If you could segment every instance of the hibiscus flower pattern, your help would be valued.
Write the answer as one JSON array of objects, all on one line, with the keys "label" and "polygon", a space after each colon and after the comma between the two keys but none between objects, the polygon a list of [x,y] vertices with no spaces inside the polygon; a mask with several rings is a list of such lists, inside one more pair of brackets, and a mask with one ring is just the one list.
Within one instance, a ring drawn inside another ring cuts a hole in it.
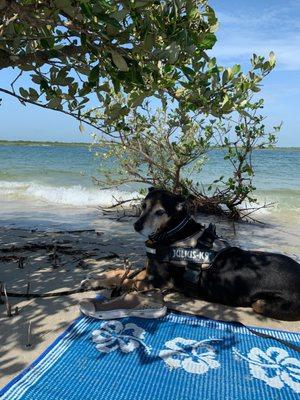
[{"label": "hibiscus flower pattern", "polygon": [[143,341],[144,340],[145,332],[142,328],[135,324],[131,323],[124,324],[119,321],[115,320],[110,320],[112,321],[104,322],[99,329],[92,331],[92,340],[95,344],[97,350],[103,353],[110,353],[118,349],[125,353],[129,353],[142,346],[148,354],[150,351],[150,347],[146,345]]},{"label": "hibiscus flower pattern", "polygon": [[241,354],[235,349],[234,352],[238,357],[248,361],[251,375],[255,378],[263,381],[271,387],[281,389],[286,385],[297,393],[300,393],[300,360],[292,357],[289,354],[286,350],[276,347],[269,347],[265,352],[259,348],[255,347],[251,349],[246,357]]},{"label": "hibiscus flower pattern", "polygon": [[220,363],[215,359],[216,353],[213,347],[208,343],[212,342],[212,339],[199,341],[178,337],[165,343],[165,347],[168,348],[160,351],[159,355],[171,370],[181,368],[187,372],[193,374],[204,374],[210,370],[220,367]]},{"label": "hibiscus flower pattern", "polygon": [[[270,347],[265,350],[256,347],[252,347],[246,356],[242,354],[236,349],[233,349],[233,354],[240,359],[247,361],[250,373],[252,377],[264,382],[269,386],[276,389],[280,389],[287,387],[296,393],[300,393],[300,360],[292,357],[287,350],[277,347]],[[222,339],[206,339],[199,341],[181,337],[177,337],[165,342],[163,349],[159,351],[158,355],[170,369],[181,369],[188,373],[200,375],[207,373],[209,370],[221,367],[220,363],[217,359],[216,348],[212,345]],[[92,332],[92,340],[97,350],[102,353],[110,353],[118,350],[124,353],[130,353],[141,347],[147,354],[151,354],[151,347],[144,342],[146,330],[133,323],[125,323],[115,320],[103,322],[100,328]]]}]

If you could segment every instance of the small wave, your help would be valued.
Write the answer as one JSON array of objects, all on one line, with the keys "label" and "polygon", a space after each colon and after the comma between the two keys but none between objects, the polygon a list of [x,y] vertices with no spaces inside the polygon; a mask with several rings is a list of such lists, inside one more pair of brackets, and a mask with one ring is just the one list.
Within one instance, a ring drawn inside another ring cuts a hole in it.
[{"label": "small wave", "polygon": [[10,182],[0,181],[0,199],[33,199],[43,201],[54,204],[81,206],[109,206],[115,203],[116,199],[126,200],[138,196],[138,192],[128,192],[120,190],[99,190],[91,188],[86,188],[80,185],[68,187],[61,186],[61,187],[48,186],[30,182]]}]

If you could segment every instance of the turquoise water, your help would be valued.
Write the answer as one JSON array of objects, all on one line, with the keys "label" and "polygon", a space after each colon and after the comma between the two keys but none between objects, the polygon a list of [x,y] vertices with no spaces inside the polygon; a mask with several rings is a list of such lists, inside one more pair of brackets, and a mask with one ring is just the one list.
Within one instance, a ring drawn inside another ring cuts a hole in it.
[{"label": "turquoise water", "polygon": [[[0,145],[0,200],[32,200],[55,204],[75,206],[93,206],[110,204],[115,196],[127,197],[138,187],[134,186],[124,186],[118,190],[101,190],[92,183],[91,176],[97,176],[98,161],[87,146],[21,145]],[[254,183],[257,188],[257,195],[260,202],[277,202],[274,212],[300,215],[300,149],[277,149],[273,151],[265,150],[257,151],[253,157],[253,161],[256,173]],[[223,152],[215,149],[208,154],[209,160],[202,173],[197,179],[205,186],[218,177],[230,174],[230,164],[223,160]],[[112,164],[112,169],[116,166]]]}]

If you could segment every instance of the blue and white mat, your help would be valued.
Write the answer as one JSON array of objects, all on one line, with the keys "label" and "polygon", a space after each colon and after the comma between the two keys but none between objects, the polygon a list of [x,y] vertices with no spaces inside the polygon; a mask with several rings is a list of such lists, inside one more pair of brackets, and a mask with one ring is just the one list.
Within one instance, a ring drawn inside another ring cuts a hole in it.
[{"label": "blue and white mat", "polygon": [[[257,337],[244,328],[233,324],[214,321],[197,317],[170,314],[160,319],[150,319],[126,318],[121,320],[103,321],[82,317],[76,321],[28,368],[4,388],[0,393],[1,400],[74,400],[188,400],[223,400],[300,399],[300,361],[299,354],[274,340]],[[257,331],[266,333],[295,344],[299,344],[300,334],[255,328]]]}]

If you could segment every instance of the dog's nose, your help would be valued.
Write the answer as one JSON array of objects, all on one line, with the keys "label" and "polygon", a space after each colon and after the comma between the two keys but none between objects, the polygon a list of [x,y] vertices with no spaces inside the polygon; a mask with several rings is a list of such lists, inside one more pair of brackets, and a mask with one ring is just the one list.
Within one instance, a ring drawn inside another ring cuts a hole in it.
[{"label": "dog's nose", "polygon": [[135,231],[136,231],[138,232],[142,230],[142,224],[139,220],[134,223],[134,227]]}]

